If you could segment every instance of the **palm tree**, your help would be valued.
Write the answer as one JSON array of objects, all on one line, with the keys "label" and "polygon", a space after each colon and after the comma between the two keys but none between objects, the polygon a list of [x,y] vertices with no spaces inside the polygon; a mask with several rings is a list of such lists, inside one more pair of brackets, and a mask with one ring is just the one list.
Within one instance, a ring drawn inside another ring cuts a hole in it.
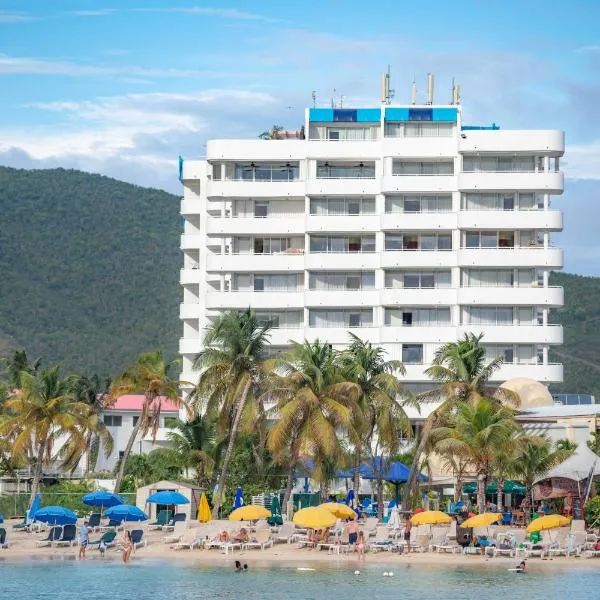
[{"label": "palm tree", "polygon": [[276,402],[271,414],[278,419],[273,426],[268,436],[268,447],[281,464],[287,463],[287,483],[283,503],[284,511],[290,497],[294,479],[294,471],[301,459],[311,458],[317,462],[318,457],[333,457],[343,452],[338,435],[338,428],[348,429],[351,424],[352,416],[360,390],[357,384],[344,381],[343,374],[337,363],[337,355],[330,345],[317,340],[313,342],[305,341],[302,345],[294,341],[289,357],[279,360],[276,367],[282,374],[282,379],[265,393]]},{"label": "palm tree", "polygon": [[567,439],[561,439],[556,442],[556,445],[557,449],[568,451],[568,452],[573,453],[577,448],[578,444]]},{"label": "palm tree", "polygon": [[4,359],[3,362],[6,370],[7,380],[7,384],[10,389],[16,389],[20,387],[20,376],[22,372],[26,372],[35,375],[39,370],[41,363],[41,359],[37,358],[31,363],[28,357],[26,351],[20,351],[16,350],[12,355],[10,359]]},{"label": "palm tree", "polygon": [[481,514],[485,509],[485,488],[493,469],[494,459],[518,429],[518,425],[514,417],[514,412],[506,407],[497,408],[490,400],[482,398],[474,405],[464,403],[458,406],[451,426],[438,429],[435,436],[440,438],[435,447],[443,453],[451,453],[466,460],[477,475],[478,488],[477,495],[478,510]]},{"label": "palm tree", "polygon": [[378,439],[394,452],[398,442],[399,431],[403,431],[408,436],[413,432],[400,399],[405,393],[402,385],[395,374],[404,375],[406,371],[401,361],[397,360],[386,361],[384,348],[374,346],[369,342],[365,342],[350,332],[351,343],[347,351],[342,354],[342,361],[346,378],[359,386],[358,410],[354,411],[351,432],[351,437],[354,444],[354,487],[357,494],[359,487],[361,456],[364,449],[370,449],[374,433],[377,429]]},{"label": "palm tree", "polygon": [[202,487],[207,487],[215,464],[215,422],[206,415],[197,415],[187,421],[178,420],[172,430],[168,432],[167,436],[173,447],[182,457],[187,467],[195,468],[197,484]]},{"label": "palm tree", "polygon": [[5,403],[7,415],[0,425],[0,435],[14,436],[13,452],[17,454],[32,446],[34,470],[31,488],[31,502],[36,495],[41,477],[44,464],[52,459],[54,443],[59,437],[66,437],[66,447],[78,449],[86,446],[85,432],[92,430],[101,436],[105,436],[105,430],[87,404],[76,400],[74,396],[75,375],[61,379],[58,365],[35,373],[24,371],[18,376],[20,387],[12,392]]},{"label": "palm tree", "polygon": [[220,314],[205,336],[203,349],[195,359],[194,368],[202,371],[192,396],[200,409],[205,408],[209,414],[220,414],[219,422],[221,433],[228,435],[228,443],[214,496],[213,517],[217,518],[227,477],[228,469],[243,413],[255,410],[259,383],[269,369],[270,362],[266,361],[265,352],[269,338],[270,323],[260,323],[252,311],[249,309],[243,312],[228,311]]},{"label": "palm tree", "polygon": [[[525,497],[528,504],[533,505],[533,501],[532,492],[534,483],[548,474],[551,469],[561,463],[569,457],[571,451],[553,447],[549,439],[544,436],[524,436],[521,441],[516,453],[514,467],[516,476],[526,485],[526,492]],[[531,518],[529,509],[527,512],[527,519]]]},{"label": "palm tree", "polygon": [[506,440],[498,449],[493,459],[492,467],[492,471],[497,483],[497,505],[498,511],[502,512],[504,503],[504,488],[506,481],[515,475],[515,462],[517,459],[517,453],[522,442],[524,435],[522,431],[518,431]]},{"label": "palm tree", "polygon": [[282,139],[283,136],[281,135],[284,130],[284,127],[279,125],[273,125],[270,130],[265,131],[258,135],[259,139],[268,140],[277,140]]},{"label": "palm tree", "polygon": [[170,377],[170,373],[177,363],[176,361],[165,362],[161,352],[154,352],[142,353],[136,361],[112,382],[107,400],[108,404],[113,403],[122,395],[138,393],[145,395],[141,413],[125,447],[124,453],[121,459],[114,489],[115,493],[119,492],[123,479],[126,463],[137,435],[144,437],[150,432],[154,441],[160,422],[162,398],[180,408],[186,404],[177,392],[181,382]]},{"label": "palm tree", "polygon": [[503,401],[511,405],[518,405],[519,401],[518,396],[513,392],[504,388],[491,385],[489,381],[502,364],[502,358],[498,357],[487,363],[485,350],[481,344],[482,335],[467,333],[461,340],[443,345],[436,352],[432,365],[424,372],[439,386],[435,389],[419,395],[418,399],[422,402],[441,401],[438,407],[431,412],[424,423],[403,500],[404,506],[408,506],[409,497],[416,482],[416,469],[423,451],[427,444],[427,439],[432,429],[444,424],[444,420],[461,404],[468,403],[474,406],[483,397],[490,399],[497,406]]}]

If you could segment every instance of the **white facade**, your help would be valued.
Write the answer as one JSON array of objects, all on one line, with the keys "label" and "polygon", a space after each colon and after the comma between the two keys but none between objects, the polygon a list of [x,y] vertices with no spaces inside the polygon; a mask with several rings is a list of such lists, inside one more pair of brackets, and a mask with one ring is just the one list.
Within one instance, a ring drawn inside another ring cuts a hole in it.
[{"label": "white facade", "polygon": [[390,358],[403,360],[407,370],[406,380],[416,390],[428,380],[423,373],[441,344],[455,340],[466,332],[482,333],[491,358],[502,354],[506,362],[497,374],[498,382],[523,376],[547,383],[562,380],[562,365],[548,362],[548,347],[562,343],[562,327],[548,323],[549,309],[563,305],[563,290],[548,286],[549,271],[562,268],[562,251],[551,244],[551,233],[562,230],[562,212],[551,208],[552,196],[564,190],[558,159],[564,152],[564,134],[559,131],[513,131],[463,128],[460,106],[386,106],[363,109],[307,109],[304,140],[209,140],[206,161],[185,161],[181,172],[184,189],[181,211],[185,224],[181,242],[183,254],[180,352],[183,359],[183,381],[196,381],[191,363],[201,348],[205,328],[220,311],[250,307],[274,324],[270,344],[281,351],[290,341],[320,338],[339,348],[349,342],[348,330],[385,348]]}]

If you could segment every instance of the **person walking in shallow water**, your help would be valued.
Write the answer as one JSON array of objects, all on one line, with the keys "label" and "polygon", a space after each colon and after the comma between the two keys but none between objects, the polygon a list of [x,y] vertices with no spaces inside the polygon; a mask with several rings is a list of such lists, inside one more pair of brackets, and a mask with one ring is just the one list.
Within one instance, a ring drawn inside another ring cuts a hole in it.
[{"label": "person walking in shallow water", "polygon": [[124,564],[131,560],[131,555],[133,551],[133,544],[130,531],[125,529],[123,533],[123,538],[122,536],[121,542],[123,549],[122,557]]},{"label": "person walking in shallow water", "polygon": [[90,530],[88,521],[85,521],[83,525],[81,526],[79,536],[79,559],[86,559],[86,551],[89,541],[89,532]]},{"label": "person walking in shallow water", "polygon": [[405,520],[404,529],[404,541],[406,542],[407,554],[410,553],[411,548],[410,544],[412,525],[412,523],[410,519],[410,515],[407,515]]}]

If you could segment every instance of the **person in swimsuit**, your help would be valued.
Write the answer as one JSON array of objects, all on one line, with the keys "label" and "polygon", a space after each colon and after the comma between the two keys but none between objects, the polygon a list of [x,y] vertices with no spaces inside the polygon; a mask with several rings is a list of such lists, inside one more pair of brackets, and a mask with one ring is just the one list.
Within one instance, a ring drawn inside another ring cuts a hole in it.
[{"label": "person in swimsuit", "polygon": [[121,544],[123,548],[122,558],[124,563],[128,562],[130,560],[133,549],[133,544],[130,531],[125,529],[123,533],[123,536],[121,540]]},{"label": "person in swimsuit", "polygon": [[404,531],[404,540],[406,543],[407,553],[410,553],[411,548],[410,544],[412,525],[412,523],[410,519],[410,516],[407,516],[405,520]]},{"label": "person in swimsuit", "polygon": [[89,532],[90,530],[88,521],[85,521],[80,529],[79,538],[79,559],[86,559],[86,551],[89,541]]},{"label": "person in swimsuit", "polygon": [[359,557],[360,560],[364,560],[365,556],[365,541],[364,534],[363,530],[358,532],[358,537],[356,545],[356,549],[358,553]]},{"label": "person in swimsuit", "polygon": [[358,524],[355,516],[350,520],[348,522],[346,528],[348,535],[348,540],[350,545],[356,545],[358,537]]}]

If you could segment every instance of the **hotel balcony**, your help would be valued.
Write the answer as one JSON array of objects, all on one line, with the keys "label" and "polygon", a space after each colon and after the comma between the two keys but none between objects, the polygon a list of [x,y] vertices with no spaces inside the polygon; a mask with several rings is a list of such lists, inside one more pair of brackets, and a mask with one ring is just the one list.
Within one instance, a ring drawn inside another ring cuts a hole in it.
[{"label": "hotel balcony", "polygon": [[379,292],[374,289],[367,289],[365,290],[307,290],[305,293],[305,302],[307,307],[315,307],[350,306],[355,307],[366,306],[371,307],[379,304]]},{"label": "hotel balcony", "polygon": [[204,236],[197,234],[192,234],[186,233],[181,235],[181,240],[180,244],[181,250],[197,250],[203,248],[204,244]]},{"label": "hotel balcony", "polygon": [[553,130],[464,130],[459,140],[459,153],[470,153],[487,152],[496,154],[500,153],[549,154],[553,156],[559,156],[564,153],[565,145],[564,132]]},{"label": "hotel balcony", "polygon": [[511,190],[528,191],[544,191],[555,194],[563,193],[564,185],[564,176],[562,172],[461,172],[458,177],[458,189],[462,191],[478,191],[482,190],[497,191]]},{"label": "hotel balcony", "polygon": [[[199,337],[195,338],[179,338],[179,354],[190,354],[195,355],[199,353],[202,349],[202,338]],[[198,377],[198,373],[195,374],[195,379],[192,380],[183,378],[182,379],[186,381],[195,381]]]},{"label": "hotel balcony", "polygon": [[320,253],[311,252],[306,255],[306,270],[342,270],[346,271],[371,270],[379,268],[380,256],[378,252],[352,252],[328,253],[324,252]]},{"label": "hotel balcony", "polygon": [[380,228],[383,230],[393,230],[398,229],[403,230],[434,231],[438,229],[443,230],[457,229],[457,213],[447,212],[434,213],[436,212],[422,213],[394,212],[381,215],[380,220]]},{"label": "hotel balcony", "polygon": [[382,192],[387,194],[392,193],[431,192],[451,192],[457,190],[457,177],[454,175],[385,175],[382,180]]},{"label": "hotel balcony", "polygon": [[450,306],[457,303],[457,290],[454,288],[387,288],[380,291],[381,305],[386,306]]},{"label": "hotel balcony", "polygon": [[563,265],[563,249],[536,247],[527,248],[507,248],[473,249],[461,248],[458,252],[458,265],[462,267],[511,267],[545,267],[551,269],[561,269]]},{"label": "hotel balcony", "polygon": [[198,319],[203,318],[205,314],[203,306],[198,302],[185,302],[180,304],[180,311],[179,313],[180,319]]},{"label": "hotel balcony", "polygon": [[458,336],[462,337],[466,333],[472,332],[476,334],[483,333],[484,337],[485,343],[505,343],[528,344],[563,344],[563,331],[562,326],[557,325],[462,325],[458,329]]},{"label": "hotel balcony", "polygon": [[455,134],[450,136],[432,137],[411,137],[413,136],[399,137],[387,136],[382,140],[383,150],[384,157],[402,158],[408,156],[412,156],[424,158],[442,158],[456,156],[458,144]]},{"label": "hotel balcony", "polygon": [[372,160],[379,159],[381,155],[381,149],[380,140],[315,140],[307,141],[307,158],[311,159],[326,160],[348,160],[348,157],[356,157],[365,160]]},{"label": "hotel balcony", "polygon": [[213,180],[208,182],[207,189],[207,197],[220,197],[229,198],[242,197],[246,198],[251,197],[270,197],[274,198],[297,197],[301,197],[305,196],[306,182],[302,180],[278,181],[268,181],[264,180],[256,181],[243,179],[238,180]]},{"label": "hotel balcony", "polygon": [[200,269],[180,269],[180,282],[182,285],[189,284],[198,284],[202,282],[205,276]]},{"label": "hotel balcony", "polygon": [[554,306],[559,307],[564,304],[564,293],[562,287],[462,287],[457,290],[458,294],[458,304],[465,305],[487,305],[491,306],[495,305]]},{"label": "hotel balcony", "polygon": [[269,344],[277,347],[288,346],[292,341],[300,343],[304,341],[306,330],[302,327],[282,327],[280,328],[274,328],[269,331]]},{"label": "hotel balcony", "polygon": [[367,196],[373,196],[380,193],[378,180],[374,177],[369,178],[365,177],[353,177],[328,178],[320,177],[308,179],[306,186],[306,194],[310,196],[315,196],[319,195],[330,196],[336,195],[355,196],[360,195]]},{"label": "hotel balcony", "polygon": [[242,309],[250,307],[257,309],[267,309],[304,308],[304,293],[302,289],[297,291],[240,291],[218,292],[206,292],[205,301],[207,309]]},{"label": "hotel balcony", "polygon": [[441,325],[436,325],[422,326],[416,325],[396,327],[398,326],[386,326],[381,328],[380,338],[380,342],[385,343],[429,343],[442,344],[457,339],[457,327],[450,325],[445,324]]},{"label": "hotel balcony", "polygon": [[458,228],[463,229],[512,229],[561,231],[563,227],[563,221],[562,212],[557,210],[486,211],[470,211],[464,210],[459,212],[458,217]]},{"label": "hotel balcony", "polygon": [[208,235],[249,235],[272,234],[304,234],[304,213],[290,213],[288,214],[280,214],[262,218],[246,217],[208,217],[206,226]]},{"label": "hotel balcony", "polygon": [[563,382],[563,365],[559,363],[537,364],[516,364],[504,363],[494,375],[494,381],[499,383],[516,378],[527,378],[542,382]]},{"label": "hotel balcony", "polygon": [[208,254],[206,258],[206,267],[207,271],[222,271],[229,272],[244,271],[259,272],[274,271],[283,272],[287,271],[292,272],[304,271],[305,255],[301,253],[261,254]]},{"label": "hotel balcony", "polygon": [[351,328],[347,327],[310,327],[305,329],[304,332],[306,339],[313,340],[317,339],[335,345],[347,346],[350,338],[349,331],[360,337],[363,341],[371,342],[375,344],[379,343],[380,339],[380,327],[367,327],[369,326],[355,328]]},{"label": "hotel balcony", "polygon": [[455,251],[447,251],[435,250],[429,251],[409,250],[403,251],[386,251],[382,252],[381,265],[384,268],[428,268],[451,267],[456,266],[457,257]]},{"label": "hotel balcony", "polygon": [[306,216],[305,227],[307,232],[357,232],[375,232],[380,230],[380,216],[372,214],[366,214],[362,215],[310,215]]},{"label": "hotel balcony", "polygon": [[181,200],[181,213],[183,216],[192,215],[200,215],[203,211],[203,204],[199,198],[194,200],[186,199]]},{"label": "hotel balcony", "polygon": [[303,160],[306,150],[305,143],[301,140],[296,139],[286,140],[235,139],[217,139],[207,141],[206,157],[208,161],[214,162],[235,160],[240,161],[252,160],[256,162],[262,161],[266,162],[293,161]]}]

